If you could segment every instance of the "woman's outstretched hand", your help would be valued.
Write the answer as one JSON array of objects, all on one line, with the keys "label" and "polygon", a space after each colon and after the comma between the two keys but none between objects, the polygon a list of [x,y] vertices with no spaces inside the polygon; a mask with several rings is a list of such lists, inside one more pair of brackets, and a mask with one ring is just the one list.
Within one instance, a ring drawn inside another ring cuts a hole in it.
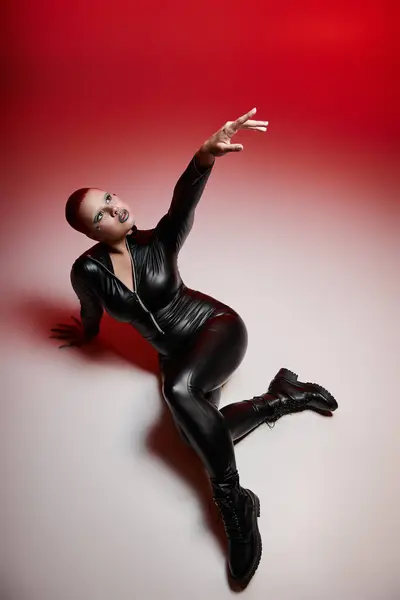
[{"label": "woman's outstretched hand", "polygon": [[85,334],[83,328],[82,323],[78,319],[73,316],[71,316],[76,325],[68,324],[58,324],[56,328],[52,328],[51,331],[56,333],[48,337],[67,341],[68,342],[59,346],[59,349],[66,347],[75,346],[82,346],[90,341]]},{"label": "woman's outstretched hand", "polygon": [[219,157],[231,152],[237,152],[243,150],[243,145],[239,144],[231,144],[231,138],[242,129],[244,129],[265,132],[267,131],[268,121],[261,121],[251,120],[251,117],[255,114],[257,109],[253,108],[252,110],[234,121],[229,121],[227,122],[203,144],[201,150],[214,156]]}]

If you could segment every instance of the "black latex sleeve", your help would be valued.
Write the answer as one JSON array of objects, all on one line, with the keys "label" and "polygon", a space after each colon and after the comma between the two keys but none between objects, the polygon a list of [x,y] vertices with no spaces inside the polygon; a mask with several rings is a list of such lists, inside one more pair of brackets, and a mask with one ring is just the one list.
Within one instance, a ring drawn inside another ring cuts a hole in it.
[{"label": "black latex sleeve", "polygon": [[97,297],[88,284],[84,271],[82,267],[78,267],[75,262],[71,270],[70,279],[73,288],[80,301],[81,309],[80,314],[85,334],[88,339],[91,339],[99,333],[100,323],[103,313],[103,309]]},{"label": "black latex sleeve", "polygon": [[212,170],[214,164],[206,168],[197,167],[194,156],[189,164],[178,180],[174,188],[172,200],[168,212],[160,221],[157,226],[157,234],[162,237],[165,242],[178,253],[191,230],[194,222],[194,214]]}]

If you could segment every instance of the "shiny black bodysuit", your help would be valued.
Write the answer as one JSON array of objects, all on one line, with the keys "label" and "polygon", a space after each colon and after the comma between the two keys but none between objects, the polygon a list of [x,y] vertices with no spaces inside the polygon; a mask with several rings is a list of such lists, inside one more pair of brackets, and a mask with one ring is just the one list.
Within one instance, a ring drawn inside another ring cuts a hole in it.
[{"label": "shiny black bodysuit", "polygon": [[132,233],[125,238],[132,262],[134,291],[129,290],[114,274],[111,260],[106,246],[99,243],[80,256],[71,268],[71,283],[80,300],[82,323],[88,338],[97,335],[103,310],[119,321],[130,323],[158,352],[161,372],[163,395],[184,438],[200,456],[212,480],[223,481],[237,471],[233,443],[266,420],[252,401],[237,402],[218,410],[221,388],[241,363],[247,348],[247,330],[242,318],[230,307],[200,292],[186,287],[181,278],[177,264],[178,254],[193,225],[195,209],[201,197],[213,167],[203,168],[196,165],[194,156],[176,184],[169,210],[152,230],[139,230],[134,227]]}]

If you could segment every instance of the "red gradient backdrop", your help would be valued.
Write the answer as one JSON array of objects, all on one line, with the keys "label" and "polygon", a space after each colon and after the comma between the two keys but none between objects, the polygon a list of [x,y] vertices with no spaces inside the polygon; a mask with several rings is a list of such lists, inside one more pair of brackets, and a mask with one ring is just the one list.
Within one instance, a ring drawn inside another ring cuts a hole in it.
[{"label": "red gradient backdrop", "polygon": [[[184,283],[227,302],[243,316],[250,332],[247,358],[224,399],[224,404],[262,393],[278,367],[286,365],[334,390],[341,408],[329,422],[308,416],[287,421],[276,437],[253,436],[241,452],[241,464],[267,503],[265,546],[268,559],[261,563],[256,597],[293,598],[290,589],[299,589],[303,598],[387,600],[399,589],[394,526],[400,500],[392,485],[399,448],[397,384],[398,363],[399,233],[399,125],[397,3],[389,0],[305,0],[189,2],[182,1],[9,0],[3,10],[5,31],[1,41],[4,91],[3,186],[0,221],[1,270],[0,322],[3,378],[7,383],[6,435],[0,441],[8,444],[8,505],[9,581],[27,588],[26,598],[158,598],[174,597],[183,556],[188,556],[182,598],[224,597],[225,581],[217,594],[211,586],[221,580],[222,553],[209,560],[209,540],[199,540],[199,524],[186,487],[180,490],[176,471],[193,483],[197,467],[176,468],[182,447],[174,453],[174,435],[165,436],[165,422],[154,424],[159,407],[156,384],[139,370],[155,371],[156,359],[128,326],[114,325],[114,355],[57,352],[55,340],[48,340],[49,328],[80,308],[68,279],[73,260],[93,242],[67,227],[64,218],[65,199],[76,187],[95,186],[118,193],[135,211],[138,228],[151,228],[168,208],[175,183],[200,144],[223,124],[257,106],[257,117],[270,123],[267,133],[243,132],[236,136],[245,151],[218,159],[196,213],[195,225],[179,257]],[[142,501],[156,521],[132,510],[140,487]],[[262,477],[255,456],[269,457],[269,473]],[[141,562],[132,578],[132,557],[140,553]],[[296,558],[287,578],[288,547]],[[199,569],[196,552],[211,571]],[[162,578],[151,574],[164,564]],[[178,486],[178,499],[167,495]],[[173,535],[164,535],[167,522]]]},{"label": "red gradient backdrop", "polygon": [[[348,211],[368,209],[391,224],[398,211],[395,171],[399,124],[395,69],[397,58],[394,25],[397,14],[393,2],[338,0],[321,3],[314,0],[248,3],[230,0],[208,5],[178,1],[138,3],[126,2],[69,1],[63,2],[16,0],[7,4],[7,31],[2,43],[6,82],[6,186],[20,207],[35,206],[28,219],[3,221],[2,242],[27,227],[51,236],[49,223],[58,236],[63,230],[63,207],[65,196],[80,185],[113,186],[135,198],[139,215],[146,218],[146,203],[151,199],[154,214],[163,209],[181,169],[203,140],[221,125],[257,105],[259,118],[271,122],[267,135],[243,134],[244,153],[219,160],[220,207],[241,208],[250,188],[259,191],[246,199],[247,215],[266,207],[267,212],[284,200],[283,182],[292,181],[295,189],[305,180],[304,200],[293,198],[293,202],[318,211],[323,204],[346,202]],[[309,189],[331,180],[370,192],[353,195],[353,204],[338,191],[312,195]],[[163,191],[164,197],[158,207],[154,198]],[[154,196],[139,195],[151,187]]]},{"label": "red gradient backdrop", "polygon": [[395,2],[339,0],[320,3],[315,0],[245,3],[241,0],[222,1],[211,7],[197,3],[151,1],[146,3],[77,1],[63,2],[16,0],[9,4],[9,39],[5,49],[13,91],[13,99],[31,120],[40,119],[44,134],[51,126],[83,122],[97,130],[108,127],[115,131],[132,127],[142,135],[146,130],[145,125],[168,127],[225,119],[226,113],[256,103],[267,113],[275,130],[284,127],[288,133],[318,131],[321,136],[342,136],[386,145],[394,139],[394,124],[398,110],[398,98],[394,96],[395,76]]}]

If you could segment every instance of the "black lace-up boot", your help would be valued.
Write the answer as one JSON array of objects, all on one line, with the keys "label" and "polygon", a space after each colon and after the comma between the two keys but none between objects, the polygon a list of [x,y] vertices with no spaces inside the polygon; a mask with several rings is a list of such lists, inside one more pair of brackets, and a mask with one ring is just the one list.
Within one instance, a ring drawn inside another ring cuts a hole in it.
[{"label": "black lace-up boot", "polygon": [[260,504],[259,499],[251,490],[240,487],[239,478],[237,474],[230,482],[219,484],[212,482],[214,501],[218,507],[223,520],[228,541],[228,565],[231,576],[234,581],[242,586],[246,586],[254,574],[260,562],[262,551],[262,545],[260,533],[258,529],[257,519],[260,515]]},{"label": "black lace-up boot", "polygon": [[256,397],[256,399],[261,398],[267,403],[271,410],[271,416],[266,417],[266,422],[274,422],[283,415],[305,409],[309,409],[324,413],[331,412],[338,408],[337,400],[324,388],[317,384],[309,382],[305,383],[298,381],[298,375],[295,373],[285,368],[281,368],[270,384],[268,389],[268,393],[261,397]]}]

